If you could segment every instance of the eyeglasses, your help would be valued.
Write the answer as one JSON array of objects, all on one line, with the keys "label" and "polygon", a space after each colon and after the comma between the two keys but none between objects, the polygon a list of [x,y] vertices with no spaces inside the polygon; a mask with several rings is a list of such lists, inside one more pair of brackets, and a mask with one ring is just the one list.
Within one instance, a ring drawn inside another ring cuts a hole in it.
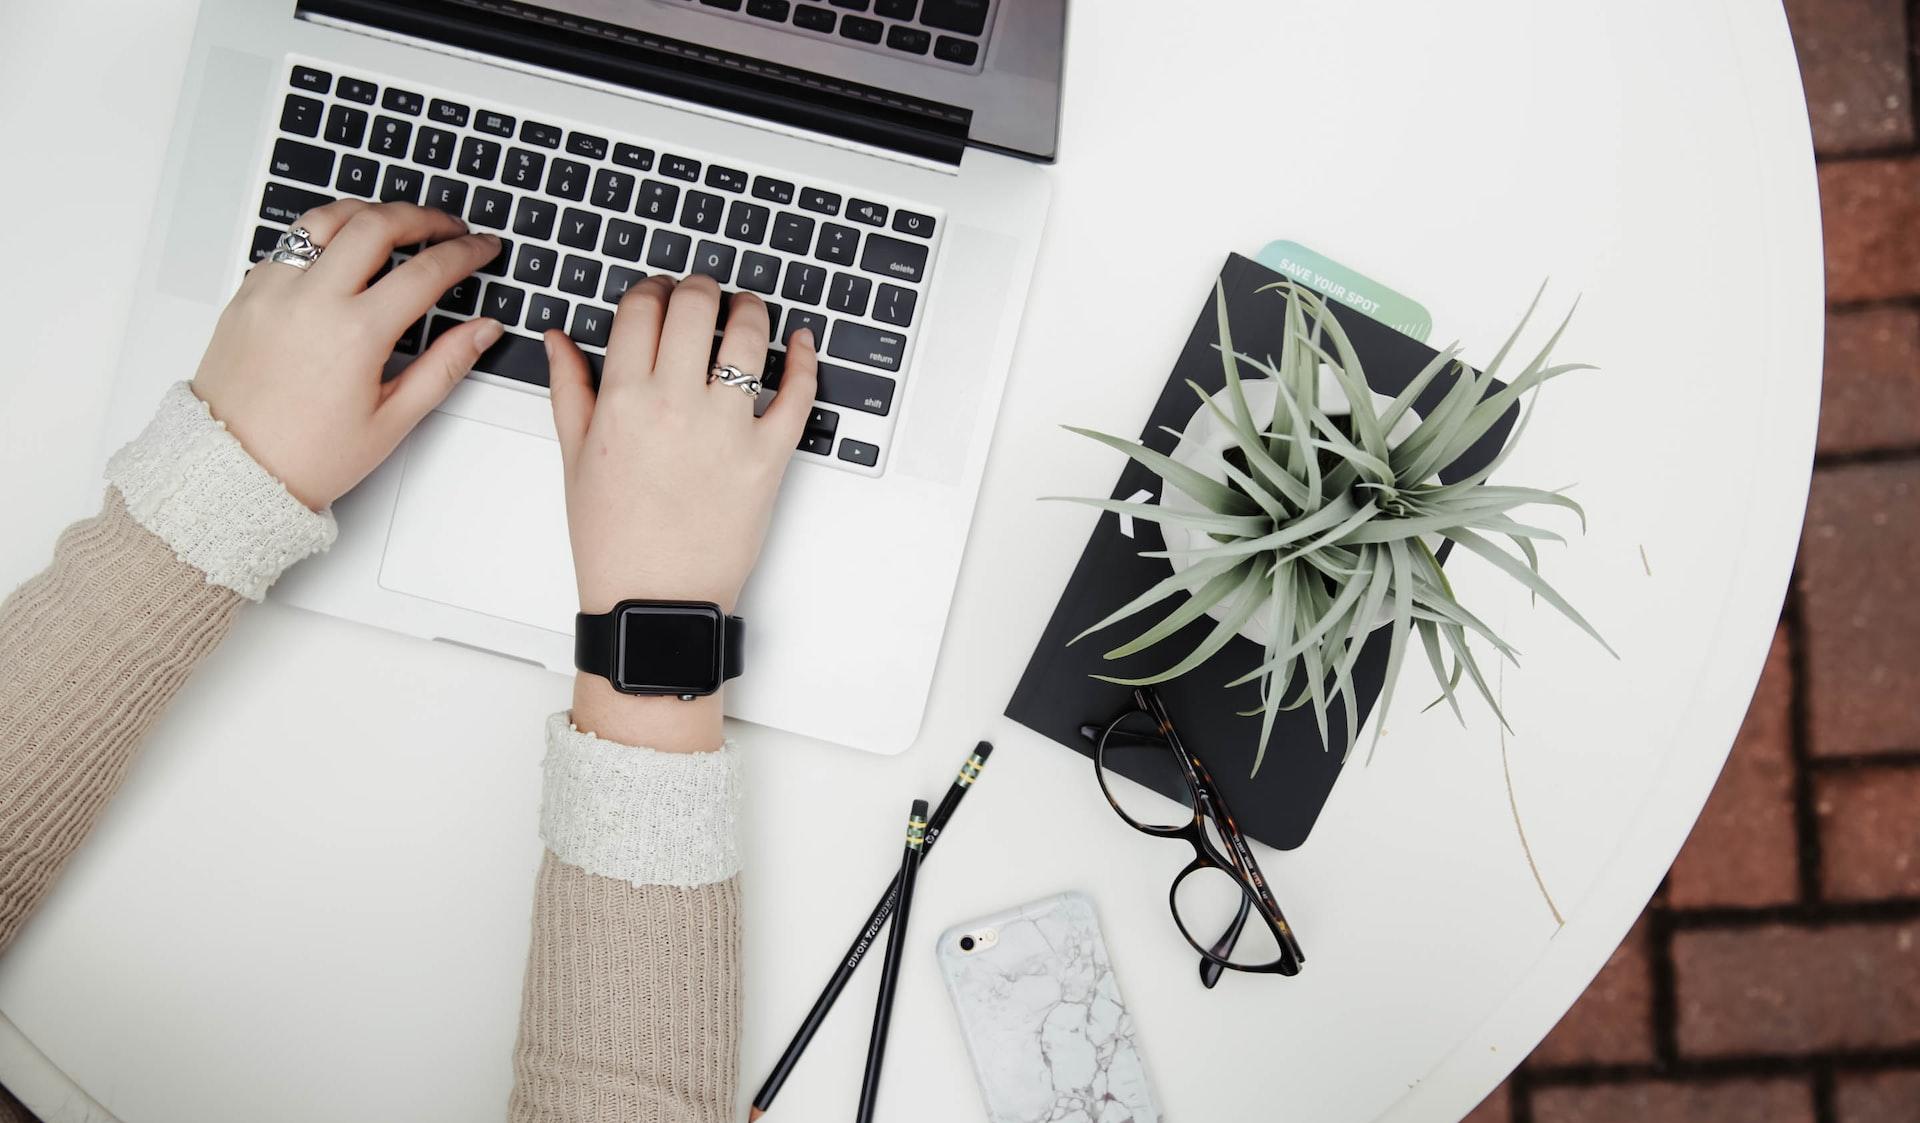
[{"label": "eyeglasses", "polygon": [[[1298,974],[1305,958],[1254,857],[1204,764],[1182,743],[1158,694],[1148,687],[1134,689],[1134,708],[1102,726],[1082,726],[1081,734],[1094,743],[1096,772],[1105,798],[1126,824],[1150,836],[1185,839],[1194,849],[1195,857],[1175,878],[1169,892],[1170,909],[1181,934],[1201,957],[1200,976],[1204,985],[1212,988],[1224,969],[1259,973]],[[1171,805],[1136,787],[1139,783],[1175,800]]]}]

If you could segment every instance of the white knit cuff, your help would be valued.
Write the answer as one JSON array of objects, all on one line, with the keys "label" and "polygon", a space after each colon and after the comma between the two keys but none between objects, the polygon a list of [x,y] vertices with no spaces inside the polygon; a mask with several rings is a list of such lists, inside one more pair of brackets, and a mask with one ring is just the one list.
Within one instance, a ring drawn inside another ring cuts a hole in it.
[{"label": "white knit cuff", "polygon": [[617,744],[576,729],[564,711],[548,719],[540,832],[549,850],[561,860],[591,873],[636,885],[699,886],[723,881],[739,871],[738,818],[742,795],[740,752],[730,741],[714,752],[669,753]]},{"label": "white knit cuff", "polygon": [[107,462],[106,481],[120,492],[133,519],[166,543],[181,560],[205,573],[209,581],[258,602],[284,569],[334,543],[338,528],[330,512],[314,512],[289,493],[285,486],[250,456],[184,381],[169,387],[148,427]]}]

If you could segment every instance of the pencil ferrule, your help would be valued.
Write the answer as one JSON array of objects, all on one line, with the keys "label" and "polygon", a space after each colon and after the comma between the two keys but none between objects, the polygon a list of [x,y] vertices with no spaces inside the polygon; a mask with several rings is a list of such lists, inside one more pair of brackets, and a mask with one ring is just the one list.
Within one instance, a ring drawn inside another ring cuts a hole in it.
[{"label": "pencil ferrule", "polygon": [[925,841],[927,826],[926,820],[917,817],[909,821],[906,837],[906,844],[910,849],[918,850],[922,848]]},{"label": "pencil ferrule", "polygon": [[956,778],[956,784],[963,787],[971,785],[979,776],[985,763],[978,754],[970,756],[963,764]]}]

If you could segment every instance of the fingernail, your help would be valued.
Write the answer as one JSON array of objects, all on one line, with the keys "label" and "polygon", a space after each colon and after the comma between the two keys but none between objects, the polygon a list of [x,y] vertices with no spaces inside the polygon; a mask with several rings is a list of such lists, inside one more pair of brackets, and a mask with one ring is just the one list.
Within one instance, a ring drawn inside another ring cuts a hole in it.
[{"label": "fingernail", "polygon": [[793,339],[799,339],[804,338],[805,343],[808,348],[815,348],[816,346],[814,335],[810,328],[803,327],[794,333]]},{"label": "fingernail", "polygon": [[504,327],[499,321],[489,318],[485,318],[481,326],[475,333],[477,345],[480,350],[485,350],[500,339],[503,333]]},{"label": "fingernail", "polygon": [[554,361],[555,357],[555,347],[551,336],[543,336],[543,342],[548,359],[550,363]]}]

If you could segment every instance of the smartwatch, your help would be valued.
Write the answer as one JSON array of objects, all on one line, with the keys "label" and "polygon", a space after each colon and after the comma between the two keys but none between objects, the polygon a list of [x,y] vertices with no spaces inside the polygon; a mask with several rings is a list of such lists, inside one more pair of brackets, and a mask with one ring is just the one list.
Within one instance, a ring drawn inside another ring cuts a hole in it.
[{"label": "smartwatch", "polygon": [[741,675],[744,623],[740,618],[724,615],[716,603],[627,599],[605,614],[576,614],[575,664],[578,670],[607,678],[618,692],[635,695],[674,696],[687,700],[715,693],[725,681]]}]

